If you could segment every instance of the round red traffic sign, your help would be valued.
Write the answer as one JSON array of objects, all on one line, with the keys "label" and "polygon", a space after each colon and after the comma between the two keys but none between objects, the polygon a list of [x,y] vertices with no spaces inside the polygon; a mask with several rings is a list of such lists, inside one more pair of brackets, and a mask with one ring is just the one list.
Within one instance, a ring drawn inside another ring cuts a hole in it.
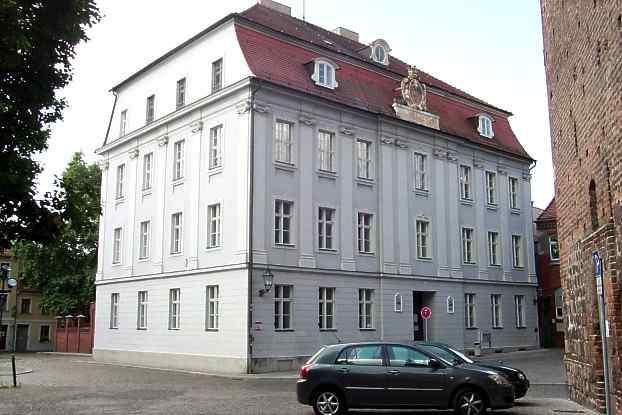
[{"label": "round red traffic sign", "polygon": [[421,317],[425,320],[429,319],[432,315],[432,311],[430,307],[426,306],[424,306],[423,308],[422,306],[420,313]]}]

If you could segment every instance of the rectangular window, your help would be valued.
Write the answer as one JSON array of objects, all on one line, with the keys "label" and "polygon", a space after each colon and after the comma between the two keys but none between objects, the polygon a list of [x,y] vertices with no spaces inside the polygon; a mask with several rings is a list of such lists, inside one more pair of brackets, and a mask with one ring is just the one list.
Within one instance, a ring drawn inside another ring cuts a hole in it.
[{"label": "rectangular window", "polygon": [[509,194],[510,208],[513,209],[519,209],[519,183],[517,178],[513,177],[509,177]]},{"label": "rectangular window", "polygon": [[139,247],[139,259],[145,259],[149,258],[150,254],[150,232],[151,230],[150,221],[144,221],[140,223],[140,231],[139,238],[140,236]]},{"label": "rectangular window", "polygon": [[563,320],[564,315],[563,310],[563,295],[562,290],[561,288],[557,288],[554,293],[555,299],[555,315],[556,319],[561,320]]},{"label": "rectangular window", "polygon": [[515,295],[515,306],[516,328],[522,328],[526,327],[525,320],[525,295]]},{"label": "rectangular window", "polygon": [[179,212],[172,215],[171,220],[171,254],[177,254],[182,252],[182,241],[183,223],[182,214],[183,213]]},{"label": "rectangular window", "polygon": [[30,298],[23,298],[21,301],[21,310],[20,308],[21,314],[31,314],[31,310],[32,302]]},{"label": "rectangular window", "polygon": [[373,240],[373,214],[358,212],[358,251],[361,253],[373,253],[373,248],[372,244]]},{"label": "rectangular window", "polygon": [[120,164],[122,165],[117,166],[116,185],[116,199],[122,199],[124,196],[124,180],[125,164]]},{"label": "rectangular window", "polygon": [[184,159],[185,153],[184,155],[185,140],[180,140],[174,143],[173,152],[173,180],[178,180],[184,177]]},{"label": "rectangular window", "polygon": [[424,191],[428,190],[427,180],[428,160],[426,155],[418,153],[414,153],[415,173],[415,189]]},{"label": "rectangular window", "polygon": [[428,221],[424,220],[416,220],[417,246],[417,258],[422,259],[430,259],[431,257],[429,243],[429,229],[430,225]]},{"label": "rectangular window", "polygon": [[50,342],[50,326],[48,325],[41,325],[40,327],[39,340],[40,343],[46,343]]},{"label": "rectangular window", "polygon": [[114,329],[118,328],[119,318],[119,302],[120,294],[118,293],[112,293],[111,296],[110,319],[110,329]]},{"label": "rectangular window", "polygon": [[115,228],[113,232],[113,253],[112,264],[118,264],[121,262],[122,234],[122,228]]},{"label": "rectangular window", "polygon": [[186,78],[183,78],[177,81],[176,90],[176,108],[178,109],[184,106],[185,105],[186,87]]},{"label": "rectangular window", "polygon": [[500,265],[499,244],[499,232],[489,231],[488,234],[488,241],[489,261],[489,265],[496,265],[494,266]]},{"label": "rectangular window", "polygon": [[471,264],[475,263],[474,248],[474,230],[471,228],[462,228],[462,254],[463,262],[467,264]]},{"label": "rectangular window", "polygon": [[274,305],[275,309],[274,316],[274,324],[275,330],[291,330],[293,326],[292,323],[292,314],[293,292],[293,286],[289,285],[276,285],[274,293],[275,297],[275,301]]},{"label": "rectangular window", "polygon": [[491,294],[491,304],[492,326],[494,328],[503,328],[502,317],[502,309],[501,294]]},{"label": "rectangular window", "polygon": [[283,121],[277,121],[275,127],[275,160],[280,162],[292,164],[293,160],[292,154],[293,142],[292,129],[293,125],[291,123]]},{"label": "rectangular window", "polygon": [[373,316],[373,303],[374,289],[359,289],[359,329],[373,329],[374,325]]},{"label": "rectangular window", "polygon": [[490,205],[497,205],[496,186],[496,172],[486,171],[485,175],[486,177],[486,191],[487,203]]},{"label": "rectangular window", "polygon": [[518,235],[512,235],[512,241],[513,263],[514,268],[523,268],[523,253],[522,240],[522,236]]},{"label": "rectangular window", "polygon": [[147,124],[151,123],[154,119],[155,107],[155,95],[152,95],[147,98],[146,103],[146,124]]},{"label": "rectangular window", "polygon": [[138,291],[138,299],[137,322],[137,329],[147,329],[147,319],[148,297],[148,291]]},{"label": "rectangular window", "polygon": [[291,245],[292,241],[291,232],[292,226],[293,206],[293,202],[282,200],[275,200],[274,233],[274,243],[278,245]]},{"label": "rectangular window", "polygon": [[319,207],[318,216],[318,249],[334,250],[335,211],[335,209],[323,207]]},{"label": "rectangular window", "polygon": [[124,110],[120,112],[120,131],[119,135],[120,137],[125,135],[126,134],[127,126],[127,109]]},{"label": "rectangular window", "polygon": [[221,207],[220,203],[219,203],[208,206],[208,248],[215,248],[221,246]]},{"label": "rectangular window", "polygon": [[461,199],[472,200],[471,177],[471,166],[460,165],[460,195]]},{"label": "rectangular window", "polygon": [[357,140],[357,177],[367,179],[372,179],[372,156],[371,149],[372,143],[367,141],[361,140]]},{"label": "rectangular window", "polygon": [[549,236],[549,246],[550,260],[553,261],[559,261],[560,259],[560,255],[558,237],[556,236]]},{"label": "rectangular window", "polygon": [[152,186],[152,182],[153,160],[153,153],[149,153],[144,155],[143,160],[143,177],[142,190],[149,190]]},{"label": "rectangular window", "polygon": [[319,131],[318,138],[318,147],[319,169],[323,171],[331,172],[335,172],[335,135],[332,133],[324,131]]},{"label": "rectangular window", "polygon": [[465,294],[465,328],[476,328],[477,323],[476,320],[476,294]]},{"label": "rectangular window", "polygon": [[320,330],[327,330],[335,328],[334,319],[334,308],[335,288],[323,287],[319,287],[319,326]]},{"label": "rectangular window", "polygon": [[169,330],[178,330],[180,327],[180,288],[174,289],[169,289]]},{"label": "rectangular window", "polygon": [[209,154],[209,168],[212,169],[222,167],[222,132],[223,128],[221,124],[210,129]]},{"label": "rectangular window", "polygon": [[206,328],[208,330],[219,330],[219,285],[214,285],[212,286],[207,286],[206,290],[207,292],[207,305]]},{"label": "rectangular window", "polygon": [[212,63],[212,94],[222,89],[223,71],[223,62],[222,58],[217,60]]}]

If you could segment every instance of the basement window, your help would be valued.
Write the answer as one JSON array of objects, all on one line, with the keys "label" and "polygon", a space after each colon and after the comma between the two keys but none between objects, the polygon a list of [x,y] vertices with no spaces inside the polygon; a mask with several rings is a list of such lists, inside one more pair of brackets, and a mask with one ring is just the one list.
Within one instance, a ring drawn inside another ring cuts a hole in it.
[{"label": "basement window", "polygon": [[338,83],[336,80],[336,71],[338,68],[336,64],[324,58],[314,60],[314,71],[311,77],[317,85],[328,88],[333,89],[338,88]]}]

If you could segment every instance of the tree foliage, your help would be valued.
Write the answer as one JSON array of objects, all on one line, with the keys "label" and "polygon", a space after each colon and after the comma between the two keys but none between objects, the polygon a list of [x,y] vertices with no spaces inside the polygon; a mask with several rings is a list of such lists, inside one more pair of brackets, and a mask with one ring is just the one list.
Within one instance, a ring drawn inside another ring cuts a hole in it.
[{"label": "tree foliage", "polygon": [[75,53],[75,47],[79,42],[88,40],[85,30],[100,19],[99,11],[93,0],[0,0],[0,249],[9,247],[17,239],[45,242],[53,238],[59,224],[52,208],[55,201],[49,197],[36,200],[35,179],[41,168],[34,157],[47,148],[50,124],[62,118],[62,111],[66,106],[66,100],[57,95],[57,91],[67,85],[72,77],[71,61]]},{"label": "tree foliage", "polygon": [[89,303],[94,297],[94,276],[97,264],[97,252],[100,209],[100,194],[101,172],[96,164],[88,164],[84,161],[81,153],[75,153],[57,184],[57,196],[55,206],[61,219],[60,231],[56,237],[45,243],[28,241],[16,243],[15,254],[22,264],[24,282],[28,286],[40,290],[42,294],[41,306],[43,311],[59,314],[85,312]]}]

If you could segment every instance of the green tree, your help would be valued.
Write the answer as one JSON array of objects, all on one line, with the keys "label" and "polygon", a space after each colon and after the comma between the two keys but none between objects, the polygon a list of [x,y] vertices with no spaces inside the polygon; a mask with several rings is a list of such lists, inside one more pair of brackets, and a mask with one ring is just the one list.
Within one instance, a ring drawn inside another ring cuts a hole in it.
[{"label": "green tree", "polygon": [[54,206],[62,219],[58,236],[45,243],[28,241],[17,243],[14,248],[17,257],[23,265],[23,279],[27,286],[40,290],[42,294],[41,306],[43,311],[58,314],[85,312],[89,302],[94,299],[94,276],[97,264],[98,231],[100,212],[100,194],[101,172],[96,164],[88,164],[84,161],[81,153],[75,153],[57,184],[57,201]]},{"label": "green tree", "polygon": [[59,227],[52,206],[56,202],[49,194],[37,201],[35,189],[35,180],[42,167],[33,157],[46,149],[50,132],[49,125],[62,118],[62,111],[67,104],[65,99],[57,95],[57,91],[67,85],[72,77],[71,61],[75,53],[75,47],[79,42],[88,40],[85,30],[100,20],[99,11],[93,0],[0,0],[0,249],[9,247],[14,240],[50,241]]}]

